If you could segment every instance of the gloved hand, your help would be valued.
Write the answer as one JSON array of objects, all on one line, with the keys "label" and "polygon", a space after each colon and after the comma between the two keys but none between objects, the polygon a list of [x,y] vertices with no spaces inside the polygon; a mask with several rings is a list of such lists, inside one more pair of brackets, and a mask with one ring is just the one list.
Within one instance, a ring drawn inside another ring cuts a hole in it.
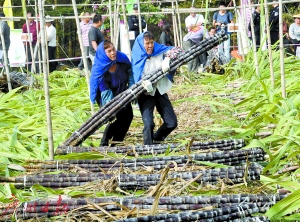
[{"label": "gloved hand", "polygon": [[165,57],[165,58],[162,63],[162,72],[164,73],[170,70],[170,57]]},{"label": "gloved hand", "polygon": [[149,93],[153,91],[152,83],[148,80],[144,80],[146,81],[142,81],[142,85],[147,91]]}]

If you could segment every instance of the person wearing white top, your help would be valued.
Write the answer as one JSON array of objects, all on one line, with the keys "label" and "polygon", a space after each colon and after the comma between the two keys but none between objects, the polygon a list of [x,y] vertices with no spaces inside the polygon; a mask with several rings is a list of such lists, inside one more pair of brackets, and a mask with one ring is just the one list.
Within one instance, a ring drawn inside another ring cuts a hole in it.
[{"label": "person wearing white top", "polygon": [[[196,14],[195,12],[191,12],[189,16],[185,19],[185,26],[186,24],[187,31],[189,31],[198,26],[201,26],[204,22],[204,18],[202,14]],[[191,7],[191,9],[195,9],[195,7]]]},{"label": "person wearing white top", "polygon": [[[50,16],[46,16],[45,21],[46,25],[46,29],[48,46],[48,57],[49,61],[55,59],[56,43],[56,29],[53,25],[52,22],[54,21]],[[57,62],[55,61],[51,62],[49,62],[49,72],[54,72],[52,71],[56,70]]]},{"label": "person wearing white top", "polygon": [[[294,45],[294,54],[299,57],[300,55],[296,55],[300,53],[298,52],[297,54],[297,48],[299,47],[300,41],[300,14],[296,14],[298,15],[294,15],[293,17],[295,20],[295,22],[290,25],[289,30],[289,34],[290,40]],[[299,49],[298,50],[299,52]]]}]

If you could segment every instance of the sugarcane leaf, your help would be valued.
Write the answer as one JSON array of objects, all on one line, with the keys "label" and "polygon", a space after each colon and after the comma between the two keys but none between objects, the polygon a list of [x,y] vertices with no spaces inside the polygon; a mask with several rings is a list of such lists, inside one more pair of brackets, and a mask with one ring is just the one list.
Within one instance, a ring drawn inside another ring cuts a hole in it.
[{"label": "sugarcane leaf", "polygon": [[43,191],[47,193],[48,194],[56,195],[63,194],[63,191],[61,190],[56,190],[46,187],[42,186],[38,184],[34,184],[31,188],[33,190],[39,191]]},{"label": "sugarcane leaf", "polygon": [[280,201],[278,202],[274,205],[266,212],[266,216],[272,220],[273,219],[278,219],[287,214],[291,213],[296,210],[300,209],[300,189],[299,189]]},{"label": "sugarcane leaf", "polygon": [[293,213],[295,214],[283,217],[283,220],[300,221],[300,213]]}]

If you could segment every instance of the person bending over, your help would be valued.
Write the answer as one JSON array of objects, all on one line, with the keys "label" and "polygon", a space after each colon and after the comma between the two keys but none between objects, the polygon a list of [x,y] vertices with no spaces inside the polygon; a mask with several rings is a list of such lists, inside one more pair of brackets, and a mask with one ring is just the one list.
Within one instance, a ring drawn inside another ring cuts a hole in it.
[{"label": "person bending over", "polygon": [[[109,40],[104,40],[98,47],[95,56],[94,64],[92,68],[90,83],[90,98],[93,103],[96,101],[99,107],[107,103],[116,96],[124,91],[134,83],[131,68],[131,63],[125,53],[116,50],[113,44]],[[100,145],[103,146],[109,146],[109,140],[117,142],[123,141],[133,118],[133,113],[131,104],[129,104],[117,113],[114,121],[110,121],[106,127],[103,134]],[[115,144],[111,144],[113,147]]]}]

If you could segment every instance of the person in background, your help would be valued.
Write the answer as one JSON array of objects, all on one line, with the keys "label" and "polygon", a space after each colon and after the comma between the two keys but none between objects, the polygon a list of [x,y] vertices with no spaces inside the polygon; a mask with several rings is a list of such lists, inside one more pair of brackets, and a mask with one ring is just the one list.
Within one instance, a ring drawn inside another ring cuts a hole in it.
[{"label": "person in background", "polygon": [[214,36],[216,33],[216,28],[212,26],[208,28],[208,33],[210,37]]},{"label": "person in background", "polygon": [[163,25],[162,30],[162,34],[161,32],[159,43],[167,46],[172,46],[174,45],[172,41],[170,36],[171,26],[169,23],[167,23]]},{"label": "person in background", "polygon": [[96,51],[99,44],[103,41],[104,41],[104,37],[102,33],[99,29],[102,25],[102,16],[98,14],[96,14],[93,18],[93,24],[90,29],[88,34],[89,44],[89,55],[92,62],[92,65],[94,65],[94,60]]},{"label": "person in background", "polygon": [[[143,133],[144,145],[150,145],[154,143],[154,141],[163,141],[177,126],[177,118],[171,103],[168,97],[167,93],[172,86],[172,76],[174,73],[169,73],[157,82],[158,83],[153,84],[148,80],[143,81],[143,85],[147,92],[141,94],[138,99],[138,103],[144,125]],[[161,68],[164,73],[167,73],[170,68],[170,60],[176,58],[178,54],[182,52],[180,48],[162,45],[155,42],[153,34],[147,31],[148,32],[141,33],[136,39],[132,51],[132,69],[135,83],[136,83],[146,76]],[[153,119],[153,114],[155,106],[164,122],[154,134],[153,132],[155,125]]]},{"label": "person in background", "polygon": [[274,45],[279,39],[279,5],[276,1],[272,0],[273,4],[272,3],[273,8],[270,13],[269,21],[270,23],[270,30],[271,44]]},{"label": "person in background", "polygon": [[300,14],[298,14],[293,16],[295,22],[290,25],[289,29],[289,33],[290,41],[294,44],[294,55],[297,55],[298,57],[300,56],[300,52],[299,51],[299,55],[295,54],[297,53],[297,47],[299,47],[300,45]]},{"label": "person in background", "polygon": [[[23,24],[22,29],[22,33],[31,33],[32,35],[32,49],[34,53],[36,47],[39,47],[37,46],[38,42],[38,32],[40,29],[40,28],[39,24],[36,23],[32,17],[35,15],[31,12],[28,12],[27,15],[29,30],[28,32],[27,27],[27,23]],[[33,60],[32,57],[33,55],[31,53],[29,41],[25,41],[27,42],[24,42],[24,46],[26,55],[27,69],[30,72],[32,72],[32,64]],[[39,64],[37,63],[35,63],[36,71],[36,73],[39,73]],[[37,61],[38,61],[38,57],[39,49],[34,60]]]},{"label": "person in background", "polygon": [[230,52],[230,33],[228,33],[228,29],[227,26],[229,23],[233,23],[233,14],[229,11],[224,10],[225,6],[225,2],[220,0],[219,7],[220,10],[214,13],[213,18],[213,26],[215,26],[218,34],[221,30],[221,26],[224,25],[225,25],[225,31],[228,36],[228,39],[220,44],[218,47],[218,52],[220,52],[224,54],[227,58],[229,60],[231,59]]},{"label": "person in background", "polygon": [[[259,48],[260,46],[260,6],[257,6],[256,5],[255,10],[252,15],[253,19],[254,31],[256,43],[256,47]],[[251,27],[251,20],[248,25],[248,29],[251,33],[250,37],[251,36],[252,36]],[[252,41],[252,37],[251,37],[250,38]]]},{"label": "person in background", "polygon": [[[89,55],[89,43],[88,34],[90,29],[92,25],[90,22],[90,18],[82,18],[80,24],[81,33],[83,41],[84,49],[84,50],[86,57],[88,57]],[[79,65],[78,63],[78,68],[79,70],[83,70],[84,66],[83,58],[81,58]],[[90,16],[89,12],[83,12],[81,16]],[[84,58],[88,61],[86,62],[89,63],[88,60],[87,58],[86,58]],[[90,70],[90,65],[89,68]]]},{"label": "person in background", "polygon": [[[196,14],[196,12],[191,12],[189,16],[187,18],[186,16],[185,22],[186,28],[188,32],[192,30],[196,27],[197,27],[201,26],[204,22],[204,18],[202,14]],[[191,9],[196,9],[195,7],[191,7]]]},{"label": "person in background", "polygon": [[[99,28],[103,35],[105,35],[105,27],[104,22],[102,19],[102,24],[100,28]],[[94,16],[95,14],[96,16],[96,12],[92,12],[91,15],[92,19]],[[93,22],[91,18],[90,20],[90,24],[93,24]]]},{"label": "person in background", "polygon": [[[10,45],[11,41],[10,40],[10,28],[7,23],[6,21],[1,21],[1,30],[4,40],[5,47],[5,51],[4,52],[4,48],[2,44],[2,40],[0,38],[0,50],[4,53],[6,54],[8,60],[8,52]],[[1,63],[4,64],[4,54],[3,54],[1,59]],[[5,17],[5,14],[2,12],[0,12],[0,17]],[[9,64],[9,59],[8,61],[8,66]]]},{"label": "person in background", "polygon": [[[139,22],[138,9],[138,5],[134,3],[133,8],[135,15],[130,15],[128,19],[129,32],[130,31],[134,31],[134,34],[135,38],[133,41],[131,38],[130,43],[130,47],[132,50],[133,45],[135,41],[135,40],[140,33],[139,28]],[[144,16],[141,15],[141,20],[142,30],[146,28],[146,21],[144,17]]]},{"label": "person in background", "polygon": [[[190,49],[193,46],[203,40],[204,34],[204,27],[202,22],[201,25],[196,26],[192,26],[194,27],[189,29],[191,30],[183,37],[183,49],[186,50]],[[206,64],[207,57],[207,53],[202,53],[204,54],[199,55],[199,57],[193,58],[195,59],[189,61],[187,65],[188,71],[193,72],[198,72],[199,67],[204,66],[205,62]],[[207,30],[206,29],[205,37],[209,37]]]},{"label": "person in background", "polygon": [[[124,91],[134,83],[131,68],[131,63],[126,55],[126,54],[116,50],[113,44],[109,40],[104,40],[97,48],[93,67],[91,72],[90,87],[91,91],[90,98],[93,103],[96,101],[99,106],[104,105],[116,96]],[[109,146],[109,140],[117,142],[123,141],[133,118],[133,113],[131,104],[129,103],[128,105],[116,114],[116,120],[108,124],[105,129],[101,141],[101,146]],[[111,144],[113,147],[115,144]]]},{"label": "person in background", "polygon": [[[46,28],[48,47],[48,58],[49,60],[53,60],[55,59],[56,43],[56,29],[53,25],[52,22],[54,21],[49,15],[45,17]],[[49,62],[49,72],[54,72],[52,71],[56,70],[57,65],[57,61],[51,61],[53,62]]]}]

